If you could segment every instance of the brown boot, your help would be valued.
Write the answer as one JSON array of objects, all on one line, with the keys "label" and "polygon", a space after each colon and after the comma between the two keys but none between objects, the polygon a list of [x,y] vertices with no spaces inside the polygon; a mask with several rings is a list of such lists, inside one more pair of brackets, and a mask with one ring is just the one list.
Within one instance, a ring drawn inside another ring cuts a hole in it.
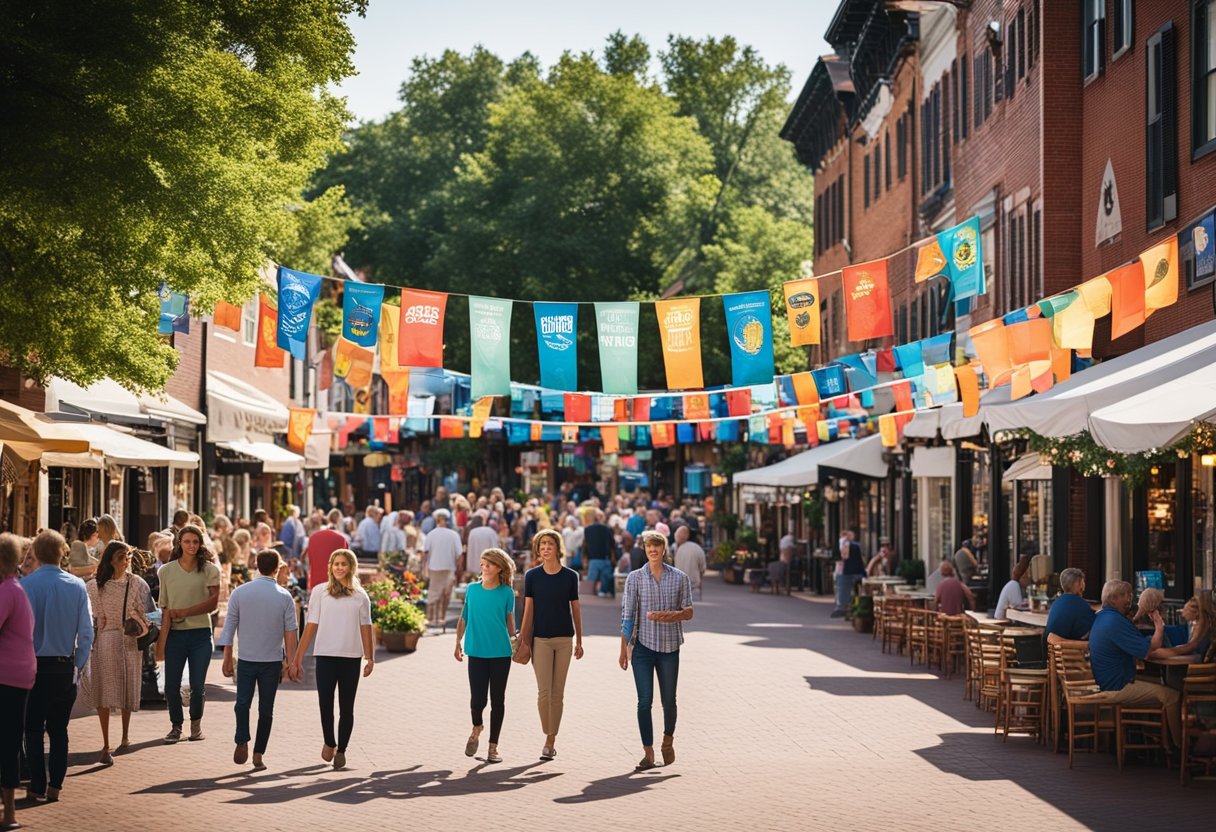
[{"label": "brown boot", "polygon": [[673,737],[670,735],[664,735],[661,747],[661,752],[663,760],[665,766],[673,764],[676,758],[673,743]]}]

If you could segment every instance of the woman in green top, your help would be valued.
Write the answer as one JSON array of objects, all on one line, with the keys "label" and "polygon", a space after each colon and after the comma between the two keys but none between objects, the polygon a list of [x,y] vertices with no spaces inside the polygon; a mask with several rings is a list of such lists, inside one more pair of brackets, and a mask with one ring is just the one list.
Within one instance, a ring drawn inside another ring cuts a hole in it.
[{"label": "woman in green top", "polygon": [[483,724],[483,714],[487,699],[487,688],[491,704],[490,737],[486,761],[492,763],[502,762],[497,750],[499,736],[505,713],[505,692],[511,664],[512,642],[515,636],[513,579],[514,563],[502,549],[490,548],[480,556],[481,581],[468,586],[457,631],[455,658],[459,662],[467,652],[471,699],[470,703],[473,728],[465,748],[466,756],[476,755]]},{"label": "woman in green top", "polygon": [[204,740],[201,725],[206,675],[213,651],[211,613],[217,609],[220,584],[220,569],[203,556],[203,533],[197,526],[185,525],[178,532],[170,562],[161,567],[157,574],[159,582],[159,605],[162,611],[161,631],[157,647],[157,658],[165,662],[165,691],[172,730],[164,737],[164,743],[172,744],[181,740],[183,719],[181,684],[183,672],[189,663],[191,741]]}]

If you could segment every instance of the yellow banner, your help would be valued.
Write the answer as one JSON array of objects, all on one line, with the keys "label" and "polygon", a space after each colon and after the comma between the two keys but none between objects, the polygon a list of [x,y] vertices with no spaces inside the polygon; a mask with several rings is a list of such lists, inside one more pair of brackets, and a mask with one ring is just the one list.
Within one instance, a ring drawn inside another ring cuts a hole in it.
[{"label": "yellow banner", "polygon": [[879,416],[879,426],[880,440],[883,447],[892,448],[896,446],[899,440],[898,433],[898,426],[894,414],[883,414]]},{"label": "yellow banner", "polygon": [[390,373],[408,369],[400,365],[398,359],[398,337],[400,318],[400,307],[395,304],[384,303],[381,308],[379,332],[380,371],[387,381]]},{"label": "yellow banner", "polygon": [[1177,237],[1172,233],[1166,241],[1147,250],[1139,256],[1144,266],[1146,316],[1154,310],[1166,307],[1175,303],[1178,297],[1178,254]]},{"label": "yellow banner", "polygon": [[665,362],[667,389],[695,389],[704,387],[703,381],[699,319],[700,298],[677,298],[669,300],[659,300],[655,304]]},{"label": "yellow banner", "polygon": [[302,454],[312,432],[316,411],[308,408],[291,408],[289,412],[289,422],[287,440],[288,448],[297,453]]},{"label": "yellow banner", "polygon": [[792,346],[816,345],[820,343],[821,334],[820,325],[820,297],[817,286],[817,278],[810,277],[784,283],[784,296]]},{"label": "yellow banner", "polygon": [[483,421],[489,418],[492,412],[495,396],[486,396],[481,398],[473,404],[472,413],[473,417]]}]

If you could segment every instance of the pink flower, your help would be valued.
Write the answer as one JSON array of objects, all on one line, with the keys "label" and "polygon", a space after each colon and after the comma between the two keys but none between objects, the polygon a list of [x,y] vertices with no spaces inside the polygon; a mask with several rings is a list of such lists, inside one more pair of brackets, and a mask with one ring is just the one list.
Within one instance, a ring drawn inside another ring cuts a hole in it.
[{"label": "pink flower", "polygon": [[394,591],[390,593],[390,598],[396,598],[400,597],[400,596],[399,592],[395,591]]},{"label": "pink flower", "polygon": [[377,602],[379,606],[386,606],[388,602],[387,599],[381,599]]}]

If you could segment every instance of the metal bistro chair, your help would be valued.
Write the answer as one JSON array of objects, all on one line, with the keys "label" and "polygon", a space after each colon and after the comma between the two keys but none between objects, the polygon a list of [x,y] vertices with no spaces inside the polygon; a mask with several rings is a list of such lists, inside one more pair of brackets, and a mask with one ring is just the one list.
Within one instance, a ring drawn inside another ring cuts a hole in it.
[{"label": "metal bistro chair", "polygon": [[1216,756],[1198,756],[1194,754],[1193,742],[1196,738],[1216,729],[1216,663],[1189,665],[1183,684],[1183,693],[1181,707],[1182,731],[1182,743],[1180,772],[1182,785],[1188,785],[1191,767],[1201,767],[1203,771],[1202,778],[1211,778],[1216,767]]}]

